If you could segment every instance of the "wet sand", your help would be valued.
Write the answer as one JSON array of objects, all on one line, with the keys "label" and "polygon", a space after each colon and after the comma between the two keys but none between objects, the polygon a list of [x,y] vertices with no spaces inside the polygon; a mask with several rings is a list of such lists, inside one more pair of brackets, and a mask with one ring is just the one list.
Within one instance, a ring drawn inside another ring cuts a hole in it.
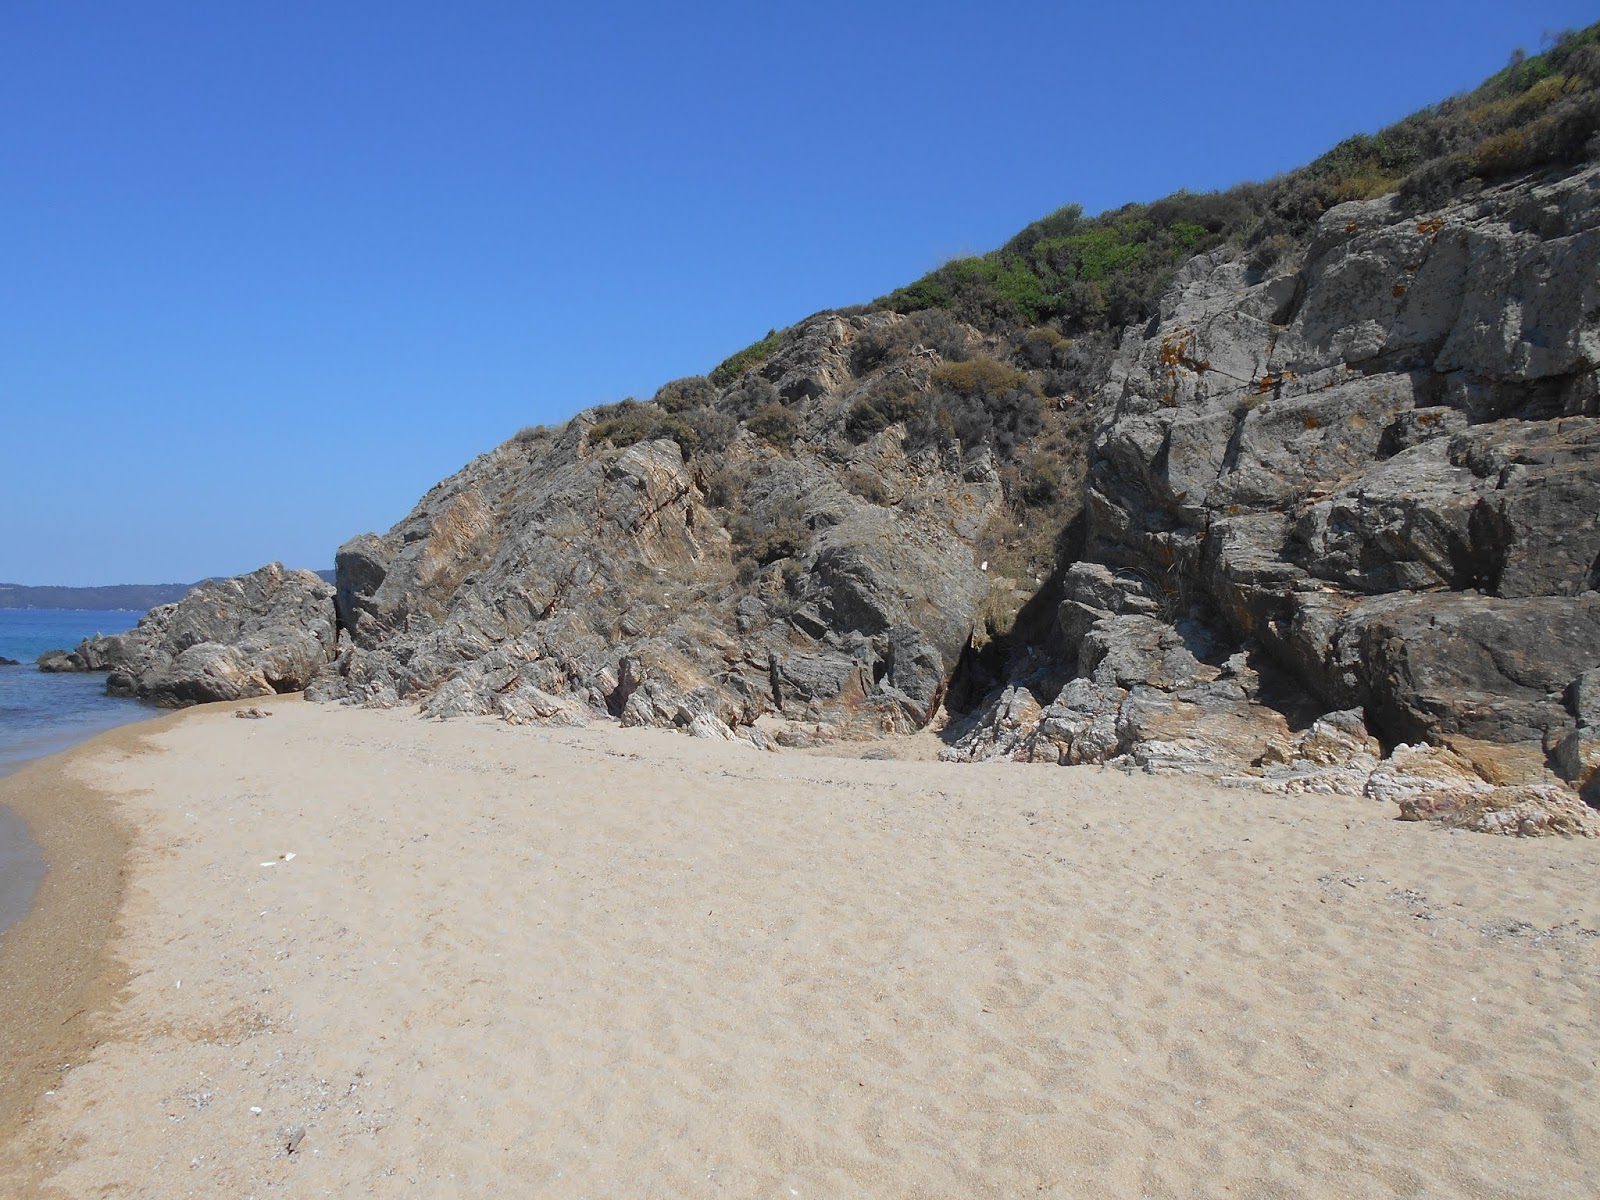
[{"label": "wet sand", "polygon": [[23,821],[7,808],[0,806],[0,935],[30,910],[33,895],[44,874],[42,852]]},{"label": "wet sand", "polygon": [[123,971],[110,951],[122,897],[130,845],[127,828],[110,795],[84,782],[83,773],[90,761],[103,767],[144,753],[144,738],[183,718],[174,716],[114,729],[53,757],[36,760],[0,778],[0,804],[24,823],[32,847],[50,866],[29,892],[26,914],[0,936],[0,1144],[11,1139],[33,1103],[60,1078],[62,1064],[78,1062],[92,1048],[104,1023],[100,1016],[117,998]]},{"label": "wet sand", "polygon": [[[0,794],[34,823],[53,789],[81,812],[114,810],[130,834],[116,938],[64,1027],[84,1031],[54,1067],[5,1075],[12,1120],[0,1156],[0,1194],[83,1196],[867,1196],[1588,1197],[1600,1192],[1600,843],[1508,840],[1398,823],[1371,801],[1264,797],[1091,769],[864,761],[759,752],[652,731],[511,729],[489,722],[423,723],[408,713],[338,710],[278,699],[260,722],[209,710],[109,735]],[[75,867],[108,932],[118,847],[102,836],[100,867]],[[21,931],[64,926],[67,896],[53,870]],[[7,1014],[41,1011],[38,975],[5,997]],[[60,834],[33,826],[55,862]]]}]

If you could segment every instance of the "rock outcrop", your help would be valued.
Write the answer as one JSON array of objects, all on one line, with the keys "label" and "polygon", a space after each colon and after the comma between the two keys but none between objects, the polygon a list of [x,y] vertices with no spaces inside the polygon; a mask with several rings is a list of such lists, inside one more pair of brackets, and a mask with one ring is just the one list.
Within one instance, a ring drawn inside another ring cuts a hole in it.
[{"label": "rock outcrop", "polygon": [[1187,263],[1149,327],[1128,331],[1100,397],[1087,490],[1087,560],[1067,569],[1058,624],[1080,676],[1021,720],[1016,696],[999,696],[959,740],[951,756],[1126,762],[1154,769],[1193,770],[1281,790],[1332,790],[1395,800],[1403,811],[1496,831],[1595,830],[1594,818],[1562,780],[1593,794],[1597,772],[1594,695],[1600,636],[1600,169],[1486,190],[1434,213],[1405,213],[1393,197],[1338,206],[1324,216],[1304,252],[1264,279],[1226,249]]},{"label": "rock outcrop", "polygon": [[[703,379],[670,384],[657,405],[623,408],[624,419],[645,421],[638,441],[608,424],[605,412],[584,413],[562,428],[520,434],[437,487],[393,531],[354,538],[337,555],[337,605],[349,644],[309,690],[312,698],[380,705],[418,702],[427,716],[494,713],[512,722],[568,723],[610,715],[626,724],[673,726],[708,735],[743,734],[767,712],[849,736],[920,729],[938,710],[947,682],[970,642],[992,582],[974,556],[974,541],[1004,512],[1002,486],[990,458],[908,447],[901,426],[858,441],[844,431],[851,402],[890,372],[926,373],[940,356],[865,366],[853,361],[852,346],[862,335],[909,323],[894,314],[818,317],[791,330],[766,364],[718,388]],[[695,421],[703,436],[684,437],[685,421]],[[649,421],[678,436],[653,436]]]},{"label": "rock outcrop", "polygon": [[107,693],[174,707],[302,690],[335,654],[337,637],[333,587],[309,571],[288,570],[276,562],[244,576],[203,582],[177,602],[151,609],[132,630],[122,634],[88,638],[72,651],[51,651],[39,659],[40,670],[107,672]]}]

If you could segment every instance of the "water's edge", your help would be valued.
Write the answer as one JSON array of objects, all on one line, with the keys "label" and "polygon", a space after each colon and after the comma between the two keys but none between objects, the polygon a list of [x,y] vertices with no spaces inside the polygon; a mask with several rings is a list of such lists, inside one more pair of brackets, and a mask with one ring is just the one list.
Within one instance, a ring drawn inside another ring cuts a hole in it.
[{"label": "water's edge", "polygon": [[0,935],[30,911],[35,892],[47,871],[41,850],[25,823],[10,809],[0,804]]}]

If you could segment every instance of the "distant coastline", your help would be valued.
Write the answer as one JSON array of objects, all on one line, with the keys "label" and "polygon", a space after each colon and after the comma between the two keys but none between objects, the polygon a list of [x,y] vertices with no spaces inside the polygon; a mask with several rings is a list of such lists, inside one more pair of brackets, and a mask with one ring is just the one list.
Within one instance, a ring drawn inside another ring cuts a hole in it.
[{"label": "distant coastline", "polygon": [[[123,584],[86,587],[40,586],[0,583],[0,609],[32,610],[145,611],[156,606],[176,602],[201,581],[189,583],[149,584]],[[329,582],[333,582],[334,573],[331,569],[315,572]]]}]

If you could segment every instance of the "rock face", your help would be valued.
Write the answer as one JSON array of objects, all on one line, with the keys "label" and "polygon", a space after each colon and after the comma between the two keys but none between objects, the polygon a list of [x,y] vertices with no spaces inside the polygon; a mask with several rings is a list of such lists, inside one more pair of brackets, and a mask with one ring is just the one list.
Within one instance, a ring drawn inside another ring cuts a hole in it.
[{"label": "rock face", "polygon": [[675,726],[708,736],[743,731],[768,712],[850,735],[914,730],[932,718],[976,625],[991,583],[975,557],[974,542],[1003,512],[1001,482],[989,458],[907,448],[904,428],[892,427],[860,441],[845,432],[851,402],[892,372],[927,372],[941,357],[861,365],[851,353],[857,339],[907,322],[894,314],[817,317],[793,329],[766,364],[719,387],[695,379],[663,388],[663,406],[626,410],[682,432],[684,411],[716,448],[684,438],[606,432],[605,413],[587,412],[560,429],[519,435],[437,487],[391,532],[354,538],[337,555],[337,605],[350,644],[309,690],[312,698],[380,705],[419,702],[426,716],[495,713],[512,722],[568,723],[610,714],[626,724]]},{"label": "rock face", "polygon": [[1600,618],[1600,169],[1504,186],[1430,214],[1404,214],[1392,197],[1333,208],[1287,271],[1259,279],[1226,249],[1187,263],[1150,326],[1127,332],[1099,401],[1087,490],[1087,560],[1067,570],[1058,624],[1081,676],[1019,721],[1016,699],[1000,696],[955,745],[952,756],[1127,762],[1257,781],[1273,789],[1333,790],[1393,799],[1411,816],[1455,814],[1475,828],[1512,832],[1594,829],[1593,817],[1561,779],[1594,795]]},{"label": "rock face", "polygon": [[275,563],[243,576],[199,584],[180,601],[152,609],[126,634],[88,638],[71,652],[53,651],[40,658],[40,670],[107,671],[107,692],[172,707],[302,690],[335,653],[337,633],[332,587],[309,571],[291,571]]}]

